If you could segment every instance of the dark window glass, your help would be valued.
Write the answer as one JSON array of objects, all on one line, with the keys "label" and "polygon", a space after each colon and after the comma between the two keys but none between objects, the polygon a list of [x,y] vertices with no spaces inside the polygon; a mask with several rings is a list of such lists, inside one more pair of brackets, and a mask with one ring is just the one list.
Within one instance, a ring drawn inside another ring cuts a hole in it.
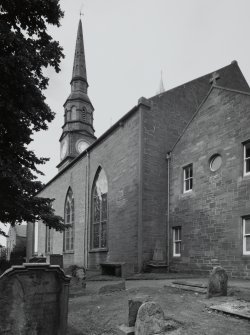
[{"label": "dark window glass", "polygon": [[108,185],[106,176],[104,171],[100,170],[96,178],[93,186],[92,201],[92,248],[105,248],[107,245],[107,203]]},{"label": "dark window glass", "polygon": [[250,219],[245,219],[245,234],[250,234]]},{"label": "dark window glass", "polygon": [[73,251],[74,247],[74,228],[75,214],[74,201],[73,194],[71,189],[69,189],[69,190],[66,197],[65,212],[65,224],[70,225],[65,229],[64,234],[64,251]]},{"label": "dark window glass", "polygon": [[246,158],[250,158],[250,143],[248,143],[245,145],[246,149],[245,151],[246,155]]},{"label": "dark window glass", "polygon": [[250,172],[250,159],[246,159],[245,164],[246,162],[246,172]]},{"label": "dark window glass", "polygon": [[246,236],[246,251],[249,252],[250,252],[250,236]]}]

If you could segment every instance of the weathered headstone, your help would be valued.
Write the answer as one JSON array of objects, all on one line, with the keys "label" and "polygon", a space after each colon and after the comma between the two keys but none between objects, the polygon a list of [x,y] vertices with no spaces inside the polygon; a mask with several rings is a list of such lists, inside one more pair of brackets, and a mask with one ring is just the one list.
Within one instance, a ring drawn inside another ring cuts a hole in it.
[{"label": "weathered headstone", "polygon": [[50,264],[53,265],[59,265],[62,269],[63,267],[63,255],[59,254],[50,254]]},{"label": "weathered headstone", "polygon": [[146,295],[138,295],[128,300],[129,309],[128,322],[129,327],[134,327],[136,322],[136,318],[140,307],[143,303],[150,300],[150,297]]},{"label": "weathered headstone", "polygon": [[116,292],[118,291],[125,290],[125,281],[121,281],[123,282],[119,282],[114,284],[110,284],[103,286],[99,289],[99,294],[103,294]]},{"label": "weathered headstone", "polygon": [[218,266],[213,269],[210,275],[208,282],[207,293],[207,297],[209,298],[215,296],[227,296],[228,276],[226,272],[222,267]]},{"label": "weathered headstone", "polygon": [[154,250],[153,257],[153,262],[158,263],[160,263],[164,262],[163,251],[163,247],[162,249],[161,244],[159,240],[157,240]]},{"label": "weathered headstone", "polygon": [[18,334],[61,335],[65,335],[67,331],[68,295],[70,277],[66,276],[63,271],[59,266],[42,263],[25,263],[21,266],[15,266],[7,270],[0,278],[0,334],[11,335]]},{"label": "weathered headstone", "polygon": [[164,313],[161,307],[158,303],[154,302],[145,302],[140,307],[138,312],[135,327],[135,335],[143,335],[164,334],[168,331],[172,330],[176,328],[176,324],[170,320],[170,321],[165,319]]},{"label": "weathered headstone", "polygon": [[160,240],[157,240],[155,246],[152,260],[145,264],[145,271],[148,272],[165,272],[167,268],[167,265],[165,260],[164,259],[164,251],[161,244]]}]

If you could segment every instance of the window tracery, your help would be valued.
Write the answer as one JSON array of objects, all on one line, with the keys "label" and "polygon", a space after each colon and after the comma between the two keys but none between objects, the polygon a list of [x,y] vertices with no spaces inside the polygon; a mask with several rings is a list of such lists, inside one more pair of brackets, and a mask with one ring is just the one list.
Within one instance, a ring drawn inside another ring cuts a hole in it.
[{"label": "window tracery", "polygon": [[108,193],[108,184],[106,175],[103,169],[100,169],[95,179],[93,187],[92,196],[92,249],[107,248],[107,231],[108,209],[107,197]]},{"label": "window tracery", "polygon": [[74,249],[74,223],[75,217],[74,210],[74,202],[73,193],[70,187],[69,189],[66,197],[65,206],[64,216],[65,220],[65,224],[67,227],[64,232],[64,251],[66,252],[73,251]]}]

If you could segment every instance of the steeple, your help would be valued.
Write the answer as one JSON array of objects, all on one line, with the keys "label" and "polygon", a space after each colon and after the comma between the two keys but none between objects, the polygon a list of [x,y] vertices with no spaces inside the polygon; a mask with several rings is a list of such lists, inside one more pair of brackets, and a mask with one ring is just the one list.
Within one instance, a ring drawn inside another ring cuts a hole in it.
[{"label": "steeple", "polygon": [[[83,93],[87,93],[87,89],[88,85],[87,80],[86,65],[84,48],[83,39],[82,23],[80,18],[78,27],[76,43],[74,60],[72,76],[71,85],[76,82],[81,81],[86,84],[84,85],[87,88],[83,87],[82,88],[85,92]],[[74,89],[74,86],[71,88]]]},{"label": "steeple", "polygon": [[87,94],[88,87],[85,56],[84,47],[82,25],[81,19],[80,18],[78,27],[73,68],[71,83],[71,92],[64,105],[64,120],[63,131],[59,141],[61,144],[61,161],[57,166],[60,170],[65,166],[95,141],[96,137],[94,136],[93,119],[94,108]]}]

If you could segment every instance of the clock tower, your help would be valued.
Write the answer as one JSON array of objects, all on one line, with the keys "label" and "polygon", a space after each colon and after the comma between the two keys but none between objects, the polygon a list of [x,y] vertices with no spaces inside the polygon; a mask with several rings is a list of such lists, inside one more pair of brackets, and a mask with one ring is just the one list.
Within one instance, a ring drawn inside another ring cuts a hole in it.
[{"label": "clock tower", "polygon": [[87,91],[88,87],[85,58],[83,38],[82,25],[81,20],[79,20],[73,68],[72,78],[70,83],[71,85],[71,92],[64,105],[64,120],[63,131],[59,141],[60,141],[60,158],[61,160],[57,167],[59,171],[65,167],[70,162],[94,142],[96,138],[94,134],[93,121],[93,114],[94,108],[88,96]]}]

